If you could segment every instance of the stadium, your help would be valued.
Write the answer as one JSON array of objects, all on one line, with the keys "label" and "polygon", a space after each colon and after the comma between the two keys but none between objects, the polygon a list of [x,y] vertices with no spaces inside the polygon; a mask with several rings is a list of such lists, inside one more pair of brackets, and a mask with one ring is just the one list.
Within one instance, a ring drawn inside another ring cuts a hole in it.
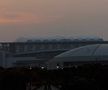
[{"label": "stadium", "polygon": [[46,64],[48,64],[48,68],[51,69],[64,68],[69,67],[73,67],[71,66],[76,65],[91,64],[99,64],[97,63],[102,64],[108,64],[108,44],[93,44],[95,45],[90,45],[84,46],[77,48],[73,49],[63,53],[56,56],[55,57],[55,58],[51,60]]}]

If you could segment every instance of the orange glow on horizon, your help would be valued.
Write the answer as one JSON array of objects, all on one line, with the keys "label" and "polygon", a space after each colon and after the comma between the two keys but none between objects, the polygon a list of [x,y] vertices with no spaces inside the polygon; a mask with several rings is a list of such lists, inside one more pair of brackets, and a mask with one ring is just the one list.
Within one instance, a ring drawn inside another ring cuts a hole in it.
[{"label": "orange glow on horizon", "polygon": [[0,24],[15,24],[19,23],[23,24],[21,23],[27,24],[34,23],[39,24],[48,22],[52,22],[58,19],[59,18],[61,17],[59,16],[41,16],[30,13],[8,13],[0,15]]}]

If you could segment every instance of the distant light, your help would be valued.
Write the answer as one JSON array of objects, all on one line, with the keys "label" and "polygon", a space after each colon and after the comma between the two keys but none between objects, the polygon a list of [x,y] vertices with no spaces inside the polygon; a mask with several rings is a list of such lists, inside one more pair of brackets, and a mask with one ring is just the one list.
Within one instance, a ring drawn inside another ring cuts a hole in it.
[{"label": "distant light", "polygon": [[61,67],[57,66],[55,67],[58,69]]},{"label": "distant light", "polygon": [[41,69],[44,69],[44,67],[41,67]]},{"label": "distant light", "polygon": [[32,70],[32,67],[30,65],[29,69]]}]

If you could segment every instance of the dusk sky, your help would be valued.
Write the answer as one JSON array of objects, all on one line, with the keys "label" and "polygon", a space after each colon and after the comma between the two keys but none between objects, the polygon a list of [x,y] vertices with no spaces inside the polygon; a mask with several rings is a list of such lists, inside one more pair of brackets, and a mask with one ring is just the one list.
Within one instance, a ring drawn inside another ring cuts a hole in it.
[{"label": "dusk sky", "polygon": [[0,0],[0,41],[13,41],[18,38],[21,37],[35,37],[60,36],[68,37],[83,36],[97,36],[102,37],[106,40],[108,40],[108,0]]}]

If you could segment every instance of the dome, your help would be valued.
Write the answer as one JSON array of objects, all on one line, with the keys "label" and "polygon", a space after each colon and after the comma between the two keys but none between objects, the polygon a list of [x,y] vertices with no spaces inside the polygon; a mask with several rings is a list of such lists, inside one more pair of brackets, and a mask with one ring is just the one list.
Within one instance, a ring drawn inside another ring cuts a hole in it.
[{"label": "dome", "polygon": [[48,64],[49,62],[51,67],[52,62],[54,65],[54,63],[58,64],[59,63],[65,63],[66,62],[78,64],[79,63],[85,63],[86,61],[86,63],[90,62],[94,63],[93,62],[97,63],[98,62],[104,62],[108,61],[108,44],[93,44],[95,45],[90,45],[84,46],[77,48],[71,50],[63,53],[59,55],[58,55],[53,59],[48,62]]}]

